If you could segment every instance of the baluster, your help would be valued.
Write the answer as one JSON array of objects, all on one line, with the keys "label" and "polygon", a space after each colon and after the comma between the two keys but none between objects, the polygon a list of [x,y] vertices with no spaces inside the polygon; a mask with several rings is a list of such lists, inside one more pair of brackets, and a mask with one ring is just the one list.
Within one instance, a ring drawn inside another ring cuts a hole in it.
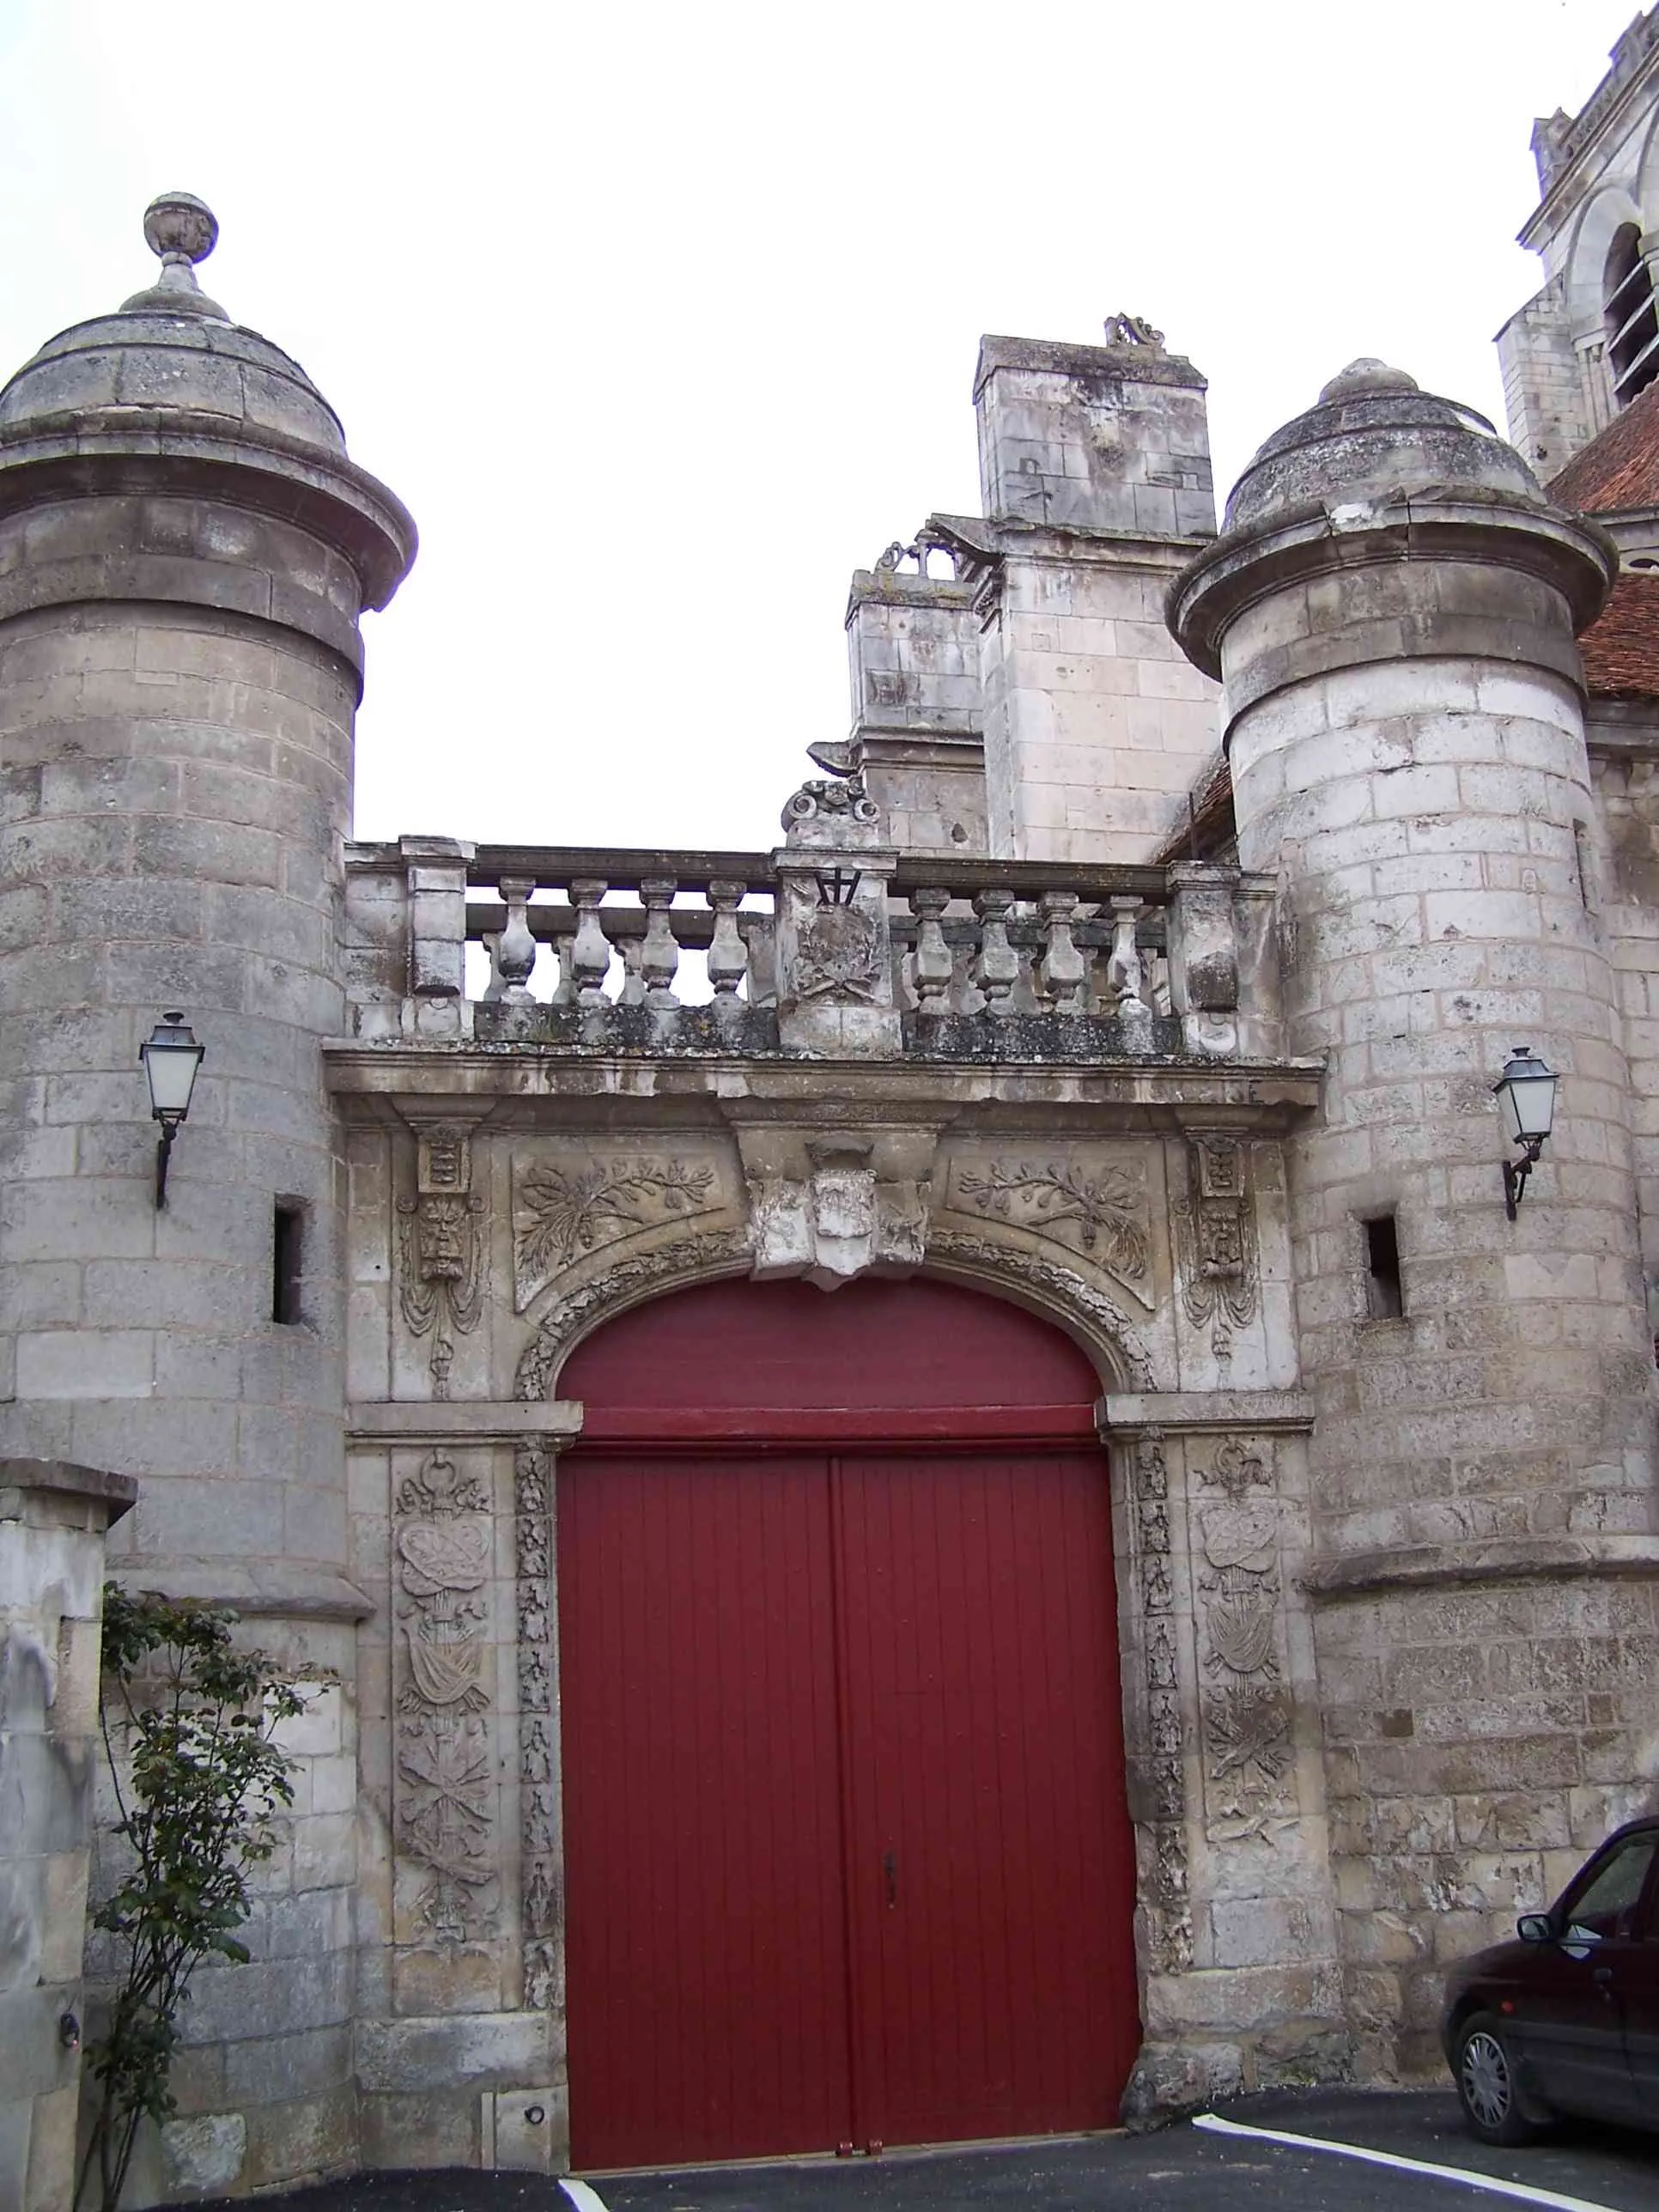
[{"label": "baluster", "polygon": [[489,968],[487,981],[480,1003],[489,1004],[499,1001],[502,998],[504,984],[498,957],[500,934],[486,932],[481,933],[479,940],[486,957]]},{"label": "baluster", "polygon": [[1015,1012],[1010,996],[1019,973],[1019,959],[1007,936],[1007,921],[1015,902],[1012,894],[998,890],[988,890],[976,895],[972,903],[981,924],[979,951],[972,967],[972,978],[985,999],[985,1012],[997,1020],[1009,1018]]},{"label": "baluster", "polygon": [[938,1017],[949,1014],[954,963],[942,928],[942,917],[950,902],[951,892],[945,888],[930,886],[915,888],[910,894],[910,904],[918,921],[918,936],[913,960],[913,980],[917,999],[917,1012],[923,1016]]},{"label": "baluster", "polygon": [[599,879],[574,880],[569,886],[571,900],[577,911],[577,924],[572,951],[572,972],[579,1007],[598,1007],[606,1004],[603,987],[609,972],[611,951],[598,910],[609,886]]},{"label": "baluster", "polygon": [[1141,901],[1133,897],[1115,896],[1109,901],[1114,915],[1114,941],[1108,969],[1108,980],[1116,996],[1116,1012],[1121,1018],[1145,1014],[1142,962],[1135,941],[1136,921],[1141,908]]},{"label": "baluster", "polygon": [[549,1002],[554,1008],[568,1008],[575,1004],[573,964],[574,939],[568,935],[562,935],[556,939],[553,948],[557,963],[557,980]]},{"label": "baluster", "polygon": [[673,1009],[678,1005],[672,987],[681,953],[672,929],[670,910],[678,884],[675,878],[654,878],[640,884],[641,898],[647,912],[647,927],[641,954],[641,966],[646,987],[645,1004],[656,1010]]},{"label": "baluster", "polygon": [[622,960],[623,980],[616,1001],[618,1006],[629,1008],[643,1006],[647,999],[643,969],[644,939],[629,936],[618,939],[617,949]]},{"label": "baluster", "polygon": [[746,884],[720,881],[709,883],[706,896],[716,915],[706,966],[710,983],[717,998],[736,994],[748,969],[748,953],[736,921],[738,908],[747,890]]},{"label": "baluster", "polygon": [[534,878],[502,878],[498,887],[507,908],[507,923],[495,947],[495,964],[501,981],[501,997],[507,1002],[524,1003],[532,1000],[527,982],[536,961],[537,945],[527,920],[527,903],[536,886]]},{"label": "baluster", "polygon": [[1078,906],[1076,896],[1069,891],[1051,891],[1042,894],[1038,905],[1046,930],[1046,948],[1036,971],[1037,993],[1044,1006],[1063,1015],[1082,1015],[1088,1011],[1086,967],[1072,933]]}]

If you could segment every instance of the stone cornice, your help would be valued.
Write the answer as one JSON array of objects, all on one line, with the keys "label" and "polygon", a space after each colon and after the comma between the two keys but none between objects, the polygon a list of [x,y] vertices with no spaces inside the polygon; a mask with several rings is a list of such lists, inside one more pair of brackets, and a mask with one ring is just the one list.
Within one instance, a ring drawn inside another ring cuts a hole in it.
[{"label": "stone cornice", "polygon": [[1332,1601],[1389,1589],[1432,1588],[1555,1577],[1659,1577],[1659,1536],[1616,1534],[1602,1535],[1500,1539],[1378,1548],[1311,1563],[1302,1580],[1315,1598]]},{"label": "stone cornice", "polygon": [[1098,1404],[1098,1424],[1103,1438],[1131,1437],[1157,1431],[1170,1433],[1307,1433],[1316,1419],[1312,1397],[1303,1392],[1222,1390],[1212,1392],[1136,1392],[1108,1394]]},{"label": "stone cornice", "polygon": [[355,1401],[347,1407],[346,1431],[349,1447],[467,1445],[515,1442],[530,1436],[549,1443],[572,1440],[580,1431],[584,1411],[578,1402],[557,1400],[531,1403],[512,1401]]},{"label": "stone cornice", "polygon": [[1220,678],[1224,634],[1248,608],[1327,573],[1418,560],[1466,561],[1486,567],[1511,568],[1553,586],[1566,599],[1577,630],[1601,612],[1619,564],[1613,543],[1595,523],[1495,491],[1480,499],[1438,500],[1428,492],[1329,508],[1321,505],[1287,514],[1266,527],[1252,526],[1225,533],[1199,555],[1173,585],[1165,605],[1169,626],[1188,658],[1206,675]]},{"label": "stone cornice", "polygon": [[1008,1120],[1033,1107],[1073,1115],[1087,1125],[1173,1133],[1188,1128],[1276,1133],[1319,1101],[1322,1062],[1178,1060],[986,1064],[900,1057],[878,1060],[705,1056],[631,1058],[518,1042],[495,1049],[462,1042],[365,1044],[343,1039],[324,1043],[326,1085],[351,1119],[383,1122],[413,1102],[497,1100],[496,1126],[564,1122],[662,1126],[691,1109],[694,1119],[724,1118],[737,1101],[745,1116],[830,1124],[971,1118],[975,1127]]},{"label": "stone cornice", "polygon": [[384,608],[413,562],[417,536],[410,514],[387,488],[351,460],[273,429],[190,410],[110,406],[30,418],[24,428],[0,434],[0,515],[65,495],[170,494],[219,500],[308,529],[349,560],[361,580],[365,607]]}]

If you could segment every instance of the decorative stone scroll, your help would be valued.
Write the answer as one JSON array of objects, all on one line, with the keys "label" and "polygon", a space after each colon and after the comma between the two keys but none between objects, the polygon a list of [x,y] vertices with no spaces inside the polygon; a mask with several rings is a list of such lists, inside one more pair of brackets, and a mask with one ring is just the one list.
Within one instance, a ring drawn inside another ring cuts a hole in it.
[{"label": "decorative stone scroll", "polygon": [[561,1273],[592,1253],[634,1239],[669,1223],[717,1211],[727,1201],[721,1177],[714,1162],[646,1152],[596,1158],[586,1149],[515,1160],[514,1167],[514,1251],[515,1310],[523,1311]]},{"label": "decorative stone scroll", "polygon": [[1172,1205],[1181,1294],[1187,1316],[1195,1328],[1209,1328],[1214,1357],[1224,1367],[1231,1359],[1233,1334],[1255,1319],[1258,1296],[1258,1257],[1253,1202],[1248,1183],[1246,1146],[1236,1138],[1206,1135],[1190,1140],[1190,1194]]},{"label": "decorative stone scroll", "polygon": [[1210,1465],[1191,1469],[1199,1490],[1222,1495],[1194,1506],[1199,1594],[1198,1626],[1206,1816],[1213,1836],[1228,1838],[1258,1831],[1266,1815],[1284,1809],[1291,1762],[1290,1711],[1279,1654],[1280,1506],[1274,1490],[1273,1443],[1251,1444],[1230,1437],[1217,1446]]},{"label": "decorative stone scroll", "polygon": [[474,1940],[492,1931],[495,1905],[495,1775],[486,1712],[493,1701],[487,1633],[491,1526],[487,1498],[480,1483],[438,1449],[398,1489],[393,1519],[393,1607],[402,1633],[397,1639],[395,1835],[399,1855],[425,1872],[416,1917],[434,1942],[448,1945]]},{"label": "decorative stone scroll", "polygon": [[1133,1464],[1133,1524],[1142,1611],[1146,1685],[1149,1763],[1152,1802],[1150,1881],[1147,1898],[1152,1961],[1164,1972],[1179,1972],[1192,1964],[1193,1936],[1185,1819],[1186,1798],[1171,1570],[1167,1471],[1161,1437],[1151,1430],[1136,1443]]},{"label": "decorative stone scroll", "polygon": [[953,1161],[947,1193],[954,1211],[1000,1219],[1089,1259],[1151,1303],[1152,1243],[1145,1159],[1130,1157],[1084,1160],[1010,1157],[981,1164]]},{"label": "decorative stone scroll", "polygon": [[483,1198],[471,1192],[470,1123],[432,1122],[417,1129],[416,1194],[398,1199],[399,1305],[404,1322],[416,1338],[433,1337],[428,1368],[435,1401],[448,1400],[455,1334],[471,1334],[482,1315],[484,1276]]},{"label": "decorative stone scroll", "polygon": [[519,1665],[521,1927],[524,2007],[527,2009],[556,2009],[562,2001],[560,1932],[563,1916],[556,1776],[553,1608],[551,1571],[551,1452],[543,1438],[525,1438],[516,1447],[514,1460],[514,1547]]}]

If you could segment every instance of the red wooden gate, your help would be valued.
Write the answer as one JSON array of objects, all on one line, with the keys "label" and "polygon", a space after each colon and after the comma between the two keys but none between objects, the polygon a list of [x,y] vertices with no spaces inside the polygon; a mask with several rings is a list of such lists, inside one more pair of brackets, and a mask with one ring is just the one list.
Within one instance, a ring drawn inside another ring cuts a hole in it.
[{"label": "red wooden gate", "polygon": [[1139,2038],[1132,1944],[1133,1848],[1125,1800],[1105,1457],[1092,1440],[1093,1370],[1066,1339],[1016,1309],[954,1287],[924,1282],[855,1285],[830,1298],[802,1285],[727,1285],[669,1298],[616,1322],[574,1356],[560,1388],[587,1406],[583,1442],[560,1466],[558,1516],[572,2154],[577,2170],[1109,2125]]}]

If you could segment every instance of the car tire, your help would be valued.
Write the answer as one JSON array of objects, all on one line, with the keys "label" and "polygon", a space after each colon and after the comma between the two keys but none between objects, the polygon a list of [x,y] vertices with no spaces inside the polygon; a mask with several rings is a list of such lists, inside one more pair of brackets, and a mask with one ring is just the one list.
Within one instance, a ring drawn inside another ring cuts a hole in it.
[{"label": "car tire", "polygon": [[1465,2120],[1474,2134],[1486,2143],[1512,2148],[1534,2140],[1542,2131],[1539,2124],[1528,2118],[1522,2109],[1510,2044],[1501,2023],[1489,2013],[1476,2013],[1463,2021],[1457,2031],[1452,2070]]}]

